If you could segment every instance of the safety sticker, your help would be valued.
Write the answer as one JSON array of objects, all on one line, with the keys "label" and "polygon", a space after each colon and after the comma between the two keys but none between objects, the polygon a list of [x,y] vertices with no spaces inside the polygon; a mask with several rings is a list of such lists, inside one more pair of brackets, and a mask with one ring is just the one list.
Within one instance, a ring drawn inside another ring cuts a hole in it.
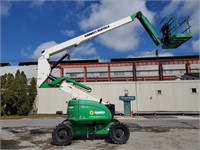
[{"label": "safety sticker", "polygon": [[90,115],[94,115],[94,111],[92,109],[89,113]]}]

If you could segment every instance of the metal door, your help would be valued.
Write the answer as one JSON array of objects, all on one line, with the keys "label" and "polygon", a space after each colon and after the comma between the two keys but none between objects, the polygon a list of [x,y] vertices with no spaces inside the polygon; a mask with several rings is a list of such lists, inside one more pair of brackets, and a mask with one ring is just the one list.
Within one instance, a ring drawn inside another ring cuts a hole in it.
[{"label": "metal door", "polygon": [[131,102],[129,101],[124,101],[124,115],[126,116],[130,116],[131,108]]}]

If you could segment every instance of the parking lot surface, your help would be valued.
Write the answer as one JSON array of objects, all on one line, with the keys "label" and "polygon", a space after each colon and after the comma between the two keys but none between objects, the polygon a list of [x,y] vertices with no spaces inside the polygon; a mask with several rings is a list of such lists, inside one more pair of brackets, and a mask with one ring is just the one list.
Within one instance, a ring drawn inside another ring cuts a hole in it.
[{"label": "parking lot surface", "polygon": [[121,145],[117,145],[109,142],[109,140],[101,139],[88,140],[84,139],[78,139],[72,140],[71,144],[67,146],[56,146],[52,144],[51,135],[53,128],[65,119],[61,117],[53,118],[36,118],[32,119],[28,118],[20,119],[5,119],[1,120],[1,149],[34,149],[53,149],[61,149],[79,150],[77,149],[86,150],[106,150],[104,149],[113,150],[142,150],[140,149],[157,150],[163,149],[170,150],[200,150],[200,116],[136,116],[131,118],[127,117],[115,116],[119,121],[125,123],[129,126],[130,132],[130,137],[129,141],[125,144]]}]

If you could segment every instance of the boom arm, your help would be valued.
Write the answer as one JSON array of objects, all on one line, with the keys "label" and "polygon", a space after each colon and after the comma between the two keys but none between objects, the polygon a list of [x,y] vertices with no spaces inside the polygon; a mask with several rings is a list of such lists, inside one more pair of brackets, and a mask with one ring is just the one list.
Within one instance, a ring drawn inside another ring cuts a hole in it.
[{"label": "boom arm", "polygon": [[139,11],[136,15],[136,16],[143,26],[149,35],[157,46],[161,43],[161,42],[158,35],[149,21],[142,13],[142,12]]},{"label": "boom arm", "polygon": [[54,55],[70,48],[76,47],[77,46],[97,36],[114,29],[129,23],[133,21],[136,17],[139,20],[146,30],[156,45],[158,45],[161,43],[156,32],[153,27],[148,20],[141,12],[137,12],[137,13],[112,23],[96,29],[84,34],[72,39],[57,45],[45,50],[42,52],[42,56],[38,59],[38,71],[37,86],[40,87],[50,76],[51,70],[52,70],[48,61],[49,57]]}]

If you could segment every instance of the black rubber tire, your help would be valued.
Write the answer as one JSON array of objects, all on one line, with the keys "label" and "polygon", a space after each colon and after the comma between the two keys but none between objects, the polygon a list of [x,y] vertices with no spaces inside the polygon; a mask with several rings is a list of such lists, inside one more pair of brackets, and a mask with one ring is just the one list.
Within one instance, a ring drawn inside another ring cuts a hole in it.
[{"label": "black rubber tire", "polygon": [[59,124],[54,130],[52,133],[52,140],[55,145],[61,146],[65,146],[70,144],[71,143],[71,139],[73,138],[72,130],[70,126],[67,124]]},{"label": "black rubber tire", "polygon": [[115,122],[111,127],[109,131],[109,134],[112,141],[113,142],[116,144],[124,144],[129,140],[130,134],[129,128],[124,124],[120,122]]},{"label": "black rubber tire", "polygon": [[114,118],[110,121],[114,123],[119,122],[119,120]]},{"label": "black rubber tire", "polygon": [[67,125],[65,124],[70,125],[70,121],[68,121],[67,119],[65,120],[60,124],[62,124]]}]

